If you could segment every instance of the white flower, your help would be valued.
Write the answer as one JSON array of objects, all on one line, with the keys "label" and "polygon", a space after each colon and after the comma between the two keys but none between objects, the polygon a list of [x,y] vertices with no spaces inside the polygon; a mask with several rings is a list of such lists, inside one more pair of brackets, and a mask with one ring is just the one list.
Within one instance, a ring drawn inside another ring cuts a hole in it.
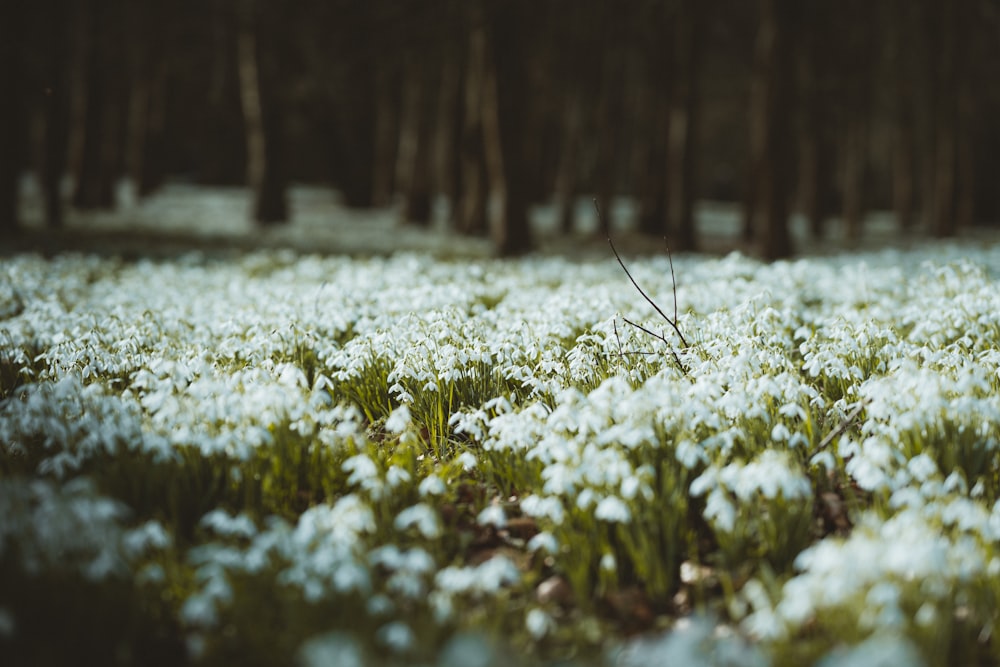
[{"label": "white flower", "polygon": [[476,468],[477,462],[475,455],[468,451],[464,451],[454,460],[466,471],[468,471]]},{"label": "white flower", "polygon": [[411,425],[411,416],[409,408],[405,405],[400,405],[392,411],[385,421],[384,427],[389,433],[398,434],[403,433]]},{"label": "white flower", "polygon": [[298,659],[302,667],[329,667],[333,665],[340,667],[364,667],[368,662],[356,639],[345,633],[335,631],[311,638],[302,644],[298,651]]},{"label": "white flower", "polygon": [[207,528],[220,537],[237,537],[249,539],[257,533],[257,527],[249,516],[244,513],[232,517],[225,511],[221,509],[216,509],[203,516],[198,525]]},{"label": "white flower", "polygon": [[342,469],[346,472],[351,473],[347,481],[349,485],[361,484],[377,476],[378,469],[374,461],[367,454],[359,454],[347,459],[342,465]]},{"label": "white flower", "polygon": [[481,510],[476,519],[478,525],[491,525],[500,528],[504,527],[507,523],[507,516],[501,504],[492,504]]},{"label": "white flower", "polygon": [[542,610],[537,608],[532,608],[525,617],[525,624],[529,633],[535,640],[539,640],[549,633],[555,626],[554,620],[549,614]]},{"label": "white flower", "polygon": [[896,633],[874,634],[859,644],[847,649],[839,649],[819,661],[816,667],[853,667],[859,665],[870,667],[894,667],[901,665],[920,667],[925,664],[919,652],[910,640]]},{"label": "white flower", "polygon": [[565,516],[565,509],[562,502],[559,498],[552,496],[547,496],[529,495],[521,500],[520,507],[523,513],[528,516],[536,518],[544,517],[549,519],[558,525],[562,523]]},{"label": "white flower", "polygon": [[536,534],[529,540],[526,546],[529,552],[535,552],[539,550],[543,550],[550,554],[557,554],[559,550],[558,546],[558,542],[552,534],[544,531]]},{"label": "white flower", "polygon": [[404,531],[415,525],[420,533],[428,539],[435,539],[441,535],[442,529],[437,513],[432,506],[425,503],[418,503],[403,510],[395,517],[394,525],[397,530]]},{"label": "white flower", "polygon": [[408,625],[400,621],[394,621],[379,628],[376,633],[377,639],[392,651],[396,653],[403,653],[407,652],[415,645],[416,641],[415,635]]},{"label": "white flower", "polygon": [[447,489],[444,482],[438,476],[431,474],[421,480],[418,486],[418,491],[421,496],[439,496],[444,494]]},{"label": "white flower", "polygon": [[607,521],[617,523],[628,523],[631,519],[631,513],[626,503],[619,498],[614,496],[607,496],[599,502],[595,511],[596,518]]}]

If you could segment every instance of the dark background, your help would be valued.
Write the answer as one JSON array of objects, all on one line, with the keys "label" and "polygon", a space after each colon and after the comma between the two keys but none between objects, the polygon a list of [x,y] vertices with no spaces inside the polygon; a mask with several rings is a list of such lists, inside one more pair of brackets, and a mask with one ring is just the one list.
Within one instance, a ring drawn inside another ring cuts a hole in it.
[{"label": "dark background", "polygon": [[[114,206],[114,183],[128,177],[143,197],[170,180],[249,187],[254,220],[264,227],[289,220],[288,183],[321,183],[337,188],[345,205],[359,208],[397,204],[404,224],[427,225],[435,198],[446,197],[454,233],[490,236],[499,255],[518,254],[534,246],[526,212],[537,202],[554,203],[564,230],[573,229],[574,198],[591,195],[601,202],[607,229],[611,197],[630,197],[636,204],[639,229],[682,251],[698,248],[694,201],[735,201],[742,208],[742,237],[764,258],[792,254],[787,218],[794,210],[804,214],[816,239],[835,216],[849,239],[860,235],[867,210],[892,210],[901,233],[946,236],[1000,220],[1000,3],[994,0],[395,0],[7,0],[0,4],[0,234],[10,238],[23,231],[18,218],[19,177],[33,171],[42,187],[47,228],[59,230],[68,205],[82,211]],[[58,185],[68,179],[73,186],[64,198]]]}]

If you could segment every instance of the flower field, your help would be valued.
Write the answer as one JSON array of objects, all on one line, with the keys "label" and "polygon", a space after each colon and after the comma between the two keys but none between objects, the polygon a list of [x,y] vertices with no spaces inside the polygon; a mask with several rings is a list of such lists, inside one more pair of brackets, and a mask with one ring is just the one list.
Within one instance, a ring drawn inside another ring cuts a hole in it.
[{"label": "flower field", "polygon": [[[470,665],[545,664],[723,664],[727,665],[996,664],[1000,657],[1000,351],[1000,249],[930,244],[917,249],[763,264],[741,256],[675,258],[677,325],[687,345],[633,286],[613,257],[595,264],[543,257],[510,262],[441,261],[413,253],[371,259],[301,256],[274,250],[224,260],[192,254],[175,261],[124,261],[86,256],[18,256],[0,260],[0,653],[18,664]],[[628,262],[634,280],[673,318],[671,267],[665,256]]]}]

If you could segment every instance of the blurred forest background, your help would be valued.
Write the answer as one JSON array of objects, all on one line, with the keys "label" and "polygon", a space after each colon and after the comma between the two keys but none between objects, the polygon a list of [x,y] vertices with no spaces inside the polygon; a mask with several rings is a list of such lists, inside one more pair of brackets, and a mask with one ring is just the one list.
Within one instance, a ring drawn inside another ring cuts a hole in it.
[{"label": "blurred forest background", "polygon": [[576,197],[596,197],[609,228],[613,197],[633,200],[639,229],[683,252],[699,247],[694,211],[695,201],[735,202],[742,212],[742,238],[767,259],[793,253],[788,220],[793,211],[804,215],[815,238],[836,218],[849,238],[859,236],[868,210],[891,210],[900,231],[946,237],[1000,219],[1000,0],[293,0],[3,0],[0,11],[0,236],[19,233],[21,175],[34,172],[41,189],[47,228],[61,228],[67,206],[86,211],[114,206],[115,184],[126,177],[141,198],[170,181],[247,186],[254,220],[265,227],[289,220],[289,183],[323,183],[337,189],[345,206],[363,208],[397,204],[403,224],[428,225],[435,200],[446,199],[453,233],[487,236],[501,255],[521,254],[534,246],[527,211],[540,201],[557,207],[560,229],[573,230]]}]

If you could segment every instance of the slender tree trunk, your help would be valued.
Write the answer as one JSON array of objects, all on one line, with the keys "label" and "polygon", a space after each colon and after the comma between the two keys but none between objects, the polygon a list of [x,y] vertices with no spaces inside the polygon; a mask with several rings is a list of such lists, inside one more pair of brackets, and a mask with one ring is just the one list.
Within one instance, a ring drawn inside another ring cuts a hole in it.
[{"label": "slender tree trunk", "polygon": [[164,148],[166,125],[166,104],[168,69],[167,60],[165,54],[154,66],[150,75],[151,79],[148,90],[141,166],[136,173],[138,192],[139,196],[147,196],[161,186],[165,179]]},{"label": "slender tree trunk", "polygon": [[803,18],[804,30],[798,61],[799,88],[801,101],[798,182],[799,208],[809,222],[810,236],[817,241],[825,235],[825,222],[830,212],[830,194],[834,153],[830,136],[831,117],[828,109],[833,105],[828,90],[831,85],[831,70],[829,62],[831,46],[830,29],[831,14],[838,10],[827,0],[823,0],[812,4]]},{"label": "slender tree trunk", "polygon": [[958,148],[958,78],[963,75],[958,65],[959,40],[963,39],[956,29],[957,9],[949,4],[932,7],[932,15],[937,19],[928,25],[929,29],[936,32],[939,46],[932,76],[936,94],[934,102],[934,136],[931,184],[931,232],[936,238],[952,236],[957,231],[955,202],[957,189],[956,178],[956,167]]},{"label": "slender tree trunk", "polygon": [[457,230],[467,234],[486,234],[488,230],[487,210],[489,182],[487,172],[484,127],[486,88],[489,82],[488,69],[488,46],[483,3],[479,0],[467,4],[469,37],[463,88],[463,122],[460,149],[461,176],[459,197],[455,207]]},{"label": "slender tree trunk", "polygon": [[[248,157],[246,153],[248,146],[248,133],[244,117],[239,57],[240,53],[239,37],[241,20],[239,3],[228,0],[212,0],[205,11],[210,14],[206,19],[212,26],[210,60],[207,64],[209,87],[199,134],[199,179],[201,183],[235,185],[246,184]],[[165,93],[166,80],[158,88],[157,94]]]},{"label": "slender tree trunk", "polygon": [[523,156],[522,115],[523,89],[526,79],[521,35],[525,13],[521,2],[504,0],[490,5],[491,18],[487,52],[489,56],[486,69],[487,76],[483,92],[483,123],[490,187],[490,231],[497,253],[502,256],[518,255],[531,249],[532,243],[527,212],[527,191]]},{"label": "slender tree trunk", "polygon": [[869,133],[872,99],[872,62],[874,58],[873,39],[869,22],[871,8],[861,0],[847,0],[842,5],[845,14],[853,27],[849,37],[844,40],[844,54],[842,58],[844,85],[844,115],[842,163],[843,217],[846,241],[855,243],[861,238],[863,220],[866,210],[866,184],[868,180]]},{"label": "slender tree trunk", "polygon": [[605,45],[605,50],[602,66],[602,77],[597,108],[597,156],[595,196],[602,213],[599,232],[603,236],[609,236],[614,225],[612,205],[617,189],[618,164],[620,157],[621,127],[623,118],[621,82],[623,78],[623,69],[621,56],[616,52],[617,46],[612,38]]},{"label": "slender tree trunk", "polygon": [[954,225],[956,233],[966,229],[972,224],[975,214],[975,186],[976,182],[975,163],[975,138],[977,126],[977,108],[979,97],[974,93],[970,70],[972,70],[969,40],[965,37],[973,33],[973,6],[969,3],[960,3],[949,6],[953,15],[950,25],[955,52],[952,79],[956,93],[954,123],[956,139],[955,172],[955,196]]},{"label": "slender tree trunk", "polygon": [[[670,182],[668,176],[668,139],[671,129],[671,99],[675,76],[675,49],[670,40],[663,40],[650,54],[653,59],[650,67],[644,68],[642,86],[645,101],[638,106],[645,111],[644,126],[648,128],[648,135],[639,139],[637,162],[639,169],[636,174],[639,192],[638,229],[646,235],[664,236],[669,232],[668,205]],[[668,26],[670,17],[657,15]]]},{"label": "slender tree trunk", "polygon": [[974,222],[976,194],[976,175],[975,171],[976,161],[975,151],[976,101],[966,77],[958,84],[957,134],[956,173],[957,187],[955,213],[956,231],[961,231],[968,228]]},{"label": "slender tree trunk", "polygon": [[862,221],[865,211],[865,187],[867,167],[867,122],[863,106],[854,107],[848,112],[852,117],[848,119],[847,124],[844,150],[843,179],[843,216],[846,240],[850,243],[855,243],[860,239],[862,232]]},{"label": "slender tree trunk", "polygon": [[576,227],[575,210],[577,189],[579,149],[583,122],[583,103],[578,84],[571,83],[564,102],[564,123],[554,190],[554,198],[559,218],[559,229],[564,234],[571,234]]},{"label": "slender tree trunk", "polygon": [[127,41],[129,88],[126,110],[126,132],[124,145],[125,169],[137,195],[141,197],[150,194],[163,181],[162,138],[164,130],[164,112],[168,54],[163,45],[164,31],[170,31],[168,16],[152,5],[133,3],[127,8],[130,12],[126,37]]},{"label": "slender tree trunk", "polygon": [[793,74],[792,41],[795,28],[796,0],[760,0],[760,24],[757,37],[751,126],[753,134],[751,144],[754,150],[751,163],[756,169],[754,200],[755,205],[753,226],[762,257],[771,260],[787,257],[793,252],[788,224],[791,165],[792,160],[791,147],[785,136],[791,120]]},{"label": "slender tree trunk", "polygon": [[462,74],[460,63],[463,55],[457,48],[454,52],[448,51],[445,55],[434,116],[437,122],[434,128],[434,190],[444,195],[453,207],[458,195],[459,170],[458,147],[461,139],[460,124],[461,114]]},{"label": "slender tree trunk", "polygon": [[67,167],[70,127],[70,47],[72,35],[69,28],[73,21],[72,14],[57,0],[51,0],[45,4],[44,23],[47,57],[45,63],[43,100],[41,112],[43,130],[40,147],[39,174],[46,226],[51,229],[62,228],[64,220],[64,210],[62,194],[62,182]]},{"label": "slender tree trunk", "polygon": [[399,141],[398,101],[394,92],[398,85],[394,69],[389,62],[382,60],[376,66],[374,83],[375,93],[374,139],[375,143],[373,186],[372,200],[375,206],[385,206],[391,203],[395,188],[395,171]]},{"label": "slender tree trunk", "polygon": [[8,239],[20,233],[21,229],[19,210],[19,178],[24,155],[23,138],[26,126],[23,106],[22,57],[21,35],[24,28],[21,2],[8,2],[0,11],[0,91],[3,91],[4,99],[0,106],[0,237]]},{"label": "slender tree trunk", "polygon": [[699,82],[703,33],[703,16],[697,0],[683,0],[680,5],[680,14],[675,23],[675,40],[677,72],[671,106],[668,136],[668,196],[669,226],[673,247],[680,251],[691,251],[696,249],[694,210],[697,141],[700,100]]},{"label": "slender tree trunk", "polygon": [[914,75],[910,50],[910,39],[912,32],[910,16],[912,9],[909,0],[894,0],[891,6],[888,40],[893,77],[892,100],[892,150],[891,165],[892,205],[900,230],[905,233],[912,230],[915,220],[916,168],[916,121],[913,108],[917,102],[913,84],[911,79]]},{"label": "slender tree trunk", "polygon": [[[266,47],[274,47],[270,44],[261,44],[262,24],[257,1],[243,0],[240,9],[237,44],[239,81],[247,147],[247,182],[253,193],[253,220],[262,225],[281,223],[288,221],[287,185],[283,171],[283,131],[282,112],[275,88],[281,84],[277,79],[274,60],[280,56],[275,53],[265,53]],[[271,61],[264,63],[266,57]]]},{"label": "slender tree trunk", "polygon": [[429,64],[417,56],[408,57],[404,69],[404,85],[396,175],[396,180],[404,198],[402,217],[405,222],[425,226],[430,223],[431,213],[431,148],[430,143],[432,126],[429,109],[431,105]]},{"label": "slender tree trunk", "polygon": [[75,188],[72,198],[73,205],[80,209],[112,208],[115,202],[114,187],[118,159],[121,95],[115,84],[121,79],[116,74],[121,65],[114,50],[119,36],[114,29],[116,4],[92,0],[84,3],[83,15],[78,27],[78,38],[81,49],[82,87],[78,89],[77,113],[74,131],[77,136],[78,156],[74,172]]}]

